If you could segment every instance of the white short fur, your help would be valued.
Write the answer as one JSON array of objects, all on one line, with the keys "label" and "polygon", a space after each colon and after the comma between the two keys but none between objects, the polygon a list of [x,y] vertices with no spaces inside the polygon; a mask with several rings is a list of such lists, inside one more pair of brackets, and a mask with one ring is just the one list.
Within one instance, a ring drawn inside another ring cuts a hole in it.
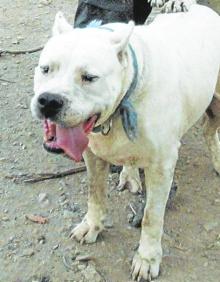
[{"label": "white short fur", "polygon": [[[129,141],[123,129],[120,118],[113,119],[113,126],[108,135],[104,136],[100,133],[90,133],[89,138],[89,148],[84,155],[88,171],[89,183],[89,192],[88,211],[83,221],[73,231],[72,236],[82,242],[94,242],[103,228],[103,222],[106,212],[105,199],[105,189],[107,185],[108,162],[127,166],[129,173],[134,169],[134,176],[138,167],[144,167],[148,192],[147,202],[143,219],[141,235],[139,247],[132,264],[132,276],[134,280],[143,278],[149,280],[158,276],[162,255],[161,240],[165,207],[172,181],[179,150],[181,137],[204,113],[212,101],[216,88],[220,64],[220,17],[209,8],[197,5],[193,5],[188,13],[170,14],[159,15],[150,26],[139,26],[135,27],[131,24],[110,24],[114,32],[102,29],[78,29],[72,30],[60,13],[56,18],[54,29],[54,34],[45,47],[40,58],[39,65],[50,65],[52,70],[47,76],[43,75],[38,67],[36,68],[34,89],[35,95],[32,101],[32,112],[41,119],[37,106],[37,99],[41,93],[46,92],[57,93],[64,96],[68,102],[56,121],[69,126],[74,126],[96,112],[102,113],[99,123],[105,122],[114,111],[132,81],[134,72],[128,47],[129,41],[137,55],[139,76],[136,90],[132,95],[132,102],[138,115],[138,139],[134,142]],[[220,172],[220,149],[216,131],[218,125],[207,119],[205,126],[205,135],[213,160],[215,168]],[[100,78],[95,82],[90,84],[82,82],[80,75],[85,72],[96,74]]]}]

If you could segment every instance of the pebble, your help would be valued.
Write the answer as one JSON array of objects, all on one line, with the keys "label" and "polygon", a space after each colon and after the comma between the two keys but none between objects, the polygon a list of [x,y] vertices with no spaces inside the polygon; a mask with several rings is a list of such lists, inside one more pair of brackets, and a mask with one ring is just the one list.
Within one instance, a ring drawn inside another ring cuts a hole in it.
[{"label": "pebble", "polygon": [[37,240],[39,244],[45,244],[46,243],[46,239],[44,235],[41,235]]},{"label": "pebble", "polygon": [[40,193],[38,197],[39,204],[40,203],[41,203],[48,199],[48,195],[45,193]]},{"label": "pebble", "polygon": [[54,250],[58,249],[60,245],[58,244],[56,245],[55,245],[51,248]]},{"label": "pebble", "polygon": [[87,267],[86,266],[85,264],[80,264],[77,266],[78,270],[82,271],[83,270]]},{"label": "pebble", "polygon": [[68,210],[64,210],[63,213],[63,217],[66,218],[72,218],[73,216],[73,212]]},{"label": "pebble", "polygon": [[131,213],[128,213],[127,217],[127,221],[130,223],[133,221],[134,217],[135,216]]},{"label": "pebble", "polygon": [[65,199],[67,199],[65,194],[63,195],[61,195],[59,201],[59,202],[63,202],[67,200]]},{"label": "pebble", "polygon": [[69,204],[69,200],[67,199],[59,204],[61,204],[61,206],[64,206]]},{"label": "pebble", "polygon": [[38,196],[38,202],[44,206],[48,206],[50,202],[49,203],[48,194],[46,193],[40,193]]},{"label": "pebble", "polygon": [[40,0],[39,2],[39,6],[37,7],[41,6],[42,8],[41,4],[42,5],[46,6],[51,4],[52,2],[52,0]]},{"label": "pebble", "polygon": [[9,217],[8,216],[4,216],[1,218],[2,219],[0,220],[5,222],[9,221]]},{"label": "pebble", "polygon": [[16,39],[15,38],[12,42],[12,44],[19,44],[19,41]]},{"label": "pebble", "polygon": [[35,253],[33,249],[28,249],[24,250],[21,256],[22,257],[30,257],[34,255]]},{"label": "pebble", "polygon": [[212,222],[209,222],[203,225],[204,229],[208,232],[212,231],[214,229],[218,226],[218,222],[216,221]]},{"label": "pebble", "polygon": [[90,265],[88,265],[82,272],[83,276],[85,277],[86,281],[91,282],[91,281],[94,282],[103,282],[103,278],[100,275],[96,270],[94,266]]},{"label": "pebble", "polygon": [[113,222],[111,218],[107,218],[104,223],[104,227],[108,229],[110,229],[114,227],[114,226]]}]

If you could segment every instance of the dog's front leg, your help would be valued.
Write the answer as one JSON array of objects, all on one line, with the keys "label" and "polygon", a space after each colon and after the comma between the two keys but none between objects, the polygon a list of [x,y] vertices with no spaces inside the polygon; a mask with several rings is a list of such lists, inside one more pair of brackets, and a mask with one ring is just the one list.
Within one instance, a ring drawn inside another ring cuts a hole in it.
[{"label": "dog's front leg", "polygon": [[104,229],[103,224],[106,213],[106,191],[107,183],[109,168],[109,164],[106,162],[100,159],[96,156],[88,149],[83,156],[86,164],[87,170],[89,190],[88,203],[88,210],[82,222],[73,229],[71,237],[76,239],[82,243],[84,242],[89,243],[93,243],[97,240],[98,234]]},{"label": "dog's front leg", "polygon": [[142,225],[141,236],[138,250],[133,259],[132,266],[132,277],[134,280],[141,281],[142,278],[148,281],[152,279],[157,277],[159,273],[159,269],[162,257],[161,239],[163,231],[163,225],[165,208],[173,178],[175,164],[176,164],[177,157],[173,157],[170,161],[165,160],[163,161],[159,160],[155,163],[153,163],[145,170],[145,174],[147,191],[147,200],[143,218],[142,221]]}]

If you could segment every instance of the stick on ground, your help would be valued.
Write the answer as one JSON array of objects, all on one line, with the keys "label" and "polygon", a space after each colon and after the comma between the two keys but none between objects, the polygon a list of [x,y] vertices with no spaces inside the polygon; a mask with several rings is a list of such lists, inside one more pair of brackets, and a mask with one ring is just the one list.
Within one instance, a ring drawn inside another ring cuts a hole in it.
[{"label": "stick on ground", "polygon": [[15,83],[17,82],[9,80],[1,78],[0,77],[0,81],[10,83]]},{"label": "stick on ground", "polygon": [[32,48],[34,49],[20,50],[0,50],[0,57],[3,54],[9,54],[13,55],[26,54],[37,52],[43,49],[43,46],[39,46],[41,47]]},{"label": "stick on ground", "polygon": [[36,183],[38,182],[47,180],[52,179],[61,178],[70,175],[85,171],[86,171],[86,167],[87,166],[83,165],[72,169],[61,172],[51,173],[45,173],[33,174],[29,174],[13,175],[5,176],[5,178],[10,179],[14,179],[12,180],[16,183],[22,183],[20,182],[29,183]]}]

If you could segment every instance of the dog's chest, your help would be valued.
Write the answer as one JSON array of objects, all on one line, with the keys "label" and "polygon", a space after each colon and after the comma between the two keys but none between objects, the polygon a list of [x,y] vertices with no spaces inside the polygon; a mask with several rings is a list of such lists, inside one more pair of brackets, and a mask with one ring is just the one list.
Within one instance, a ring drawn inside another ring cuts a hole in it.
[{"label": "dog's chest", "polygon": [[133,143],[129,140],[125,134],[119,131],[120,132],[114,132],[104,137],[101,133],[96,134],[92,134],[89,138],[89,146],[94,154],[103,159],[107,161],[116,165],[130,165],[140,167],[138,166],[143,166],[147,159],[144,153],[141,148],[140,144]]}]

